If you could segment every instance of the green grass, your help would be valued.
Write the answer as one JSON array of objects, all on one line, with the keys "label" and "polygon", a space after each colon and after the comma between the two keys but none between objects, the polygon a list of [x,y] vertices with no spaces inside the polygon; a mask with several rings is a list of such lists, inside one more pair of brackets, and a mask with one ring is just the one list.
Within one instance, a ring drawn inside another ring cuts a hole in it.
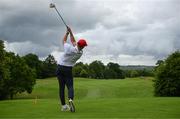
[{"label": "green grass", "polygon": [[17,95],[15,100],[0,101],[0,118],[83,118],[81,119],[88,118],[142,118],[140,119],[149,118],[159,118],[163,119],[168,118],[180,118],[180,98],[176,97],[153,97],[153,86],[152,78],[136,78],[121,80],[100,80],[77,78],[74,80],[75,86],[75,101],[76,111],[75,113],[65,112],[60,112],[60,104],[58,94],[58,84],[56,78],[50,78],[45,80],[38,80],[36,85],[32,94],[27,94],[25,93]]}]

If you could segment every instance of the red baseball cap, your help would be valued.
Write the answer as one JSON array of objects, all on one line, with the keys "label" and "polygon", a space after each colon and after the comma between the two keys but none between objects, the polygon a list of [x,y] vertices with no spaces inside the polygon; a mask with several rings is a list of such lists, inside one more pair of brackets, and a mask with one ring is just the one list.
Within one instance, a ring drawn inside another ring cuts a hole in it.
[{"label": "red baseball cap", "polygon": [[79,39],[78,43],[77,41],[78,46],[83,47],[87,46],[87,43],[85,39]]}]

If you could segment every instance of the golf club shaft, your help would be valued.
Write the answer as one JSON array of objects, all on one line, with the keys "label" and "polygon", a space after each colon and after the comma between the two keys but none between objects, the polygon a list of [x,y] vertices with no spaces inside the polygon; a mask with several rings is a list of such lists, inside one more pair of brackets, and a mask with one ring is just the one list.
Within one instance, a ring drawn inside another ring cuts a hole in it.
[{"label": "golf club shaft", "polygon": [[56,11],[60,17],[66,27],[68,28],[68,27],[63,18],[59,12],[56,7],[54,7]]}]

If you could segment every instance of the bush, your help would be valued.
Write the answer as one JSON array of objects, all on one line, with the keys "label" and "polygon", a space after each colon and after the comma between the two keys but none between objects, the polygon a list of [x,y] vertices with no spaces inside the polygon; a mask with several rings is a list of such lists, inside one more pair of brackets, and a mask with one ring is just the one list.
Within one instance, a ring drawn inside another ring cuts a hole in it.
[{"label": "bush", "polygon": [[170,55],[165,61],[160,63],[158,67],[157,65],[156,72],[156,79],[154,84],[155,90],[155,95],[158,96],[180,96],[180,52],[178,51],[176,51],[176,52]]}]

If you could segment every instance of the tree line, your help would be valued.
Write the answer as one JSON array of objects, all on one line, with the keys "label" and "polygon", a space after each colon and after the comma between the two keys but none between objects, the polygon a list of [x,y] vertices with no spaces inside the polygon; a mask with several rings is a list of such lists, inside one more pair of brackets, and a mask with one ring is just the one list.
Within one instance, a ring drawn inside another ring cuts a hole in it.
[{"label": "tree line", "polygon": [[[154,85],[154,92],[156,96],[180,96],[180,52],[176,51],[170,55],[167,59],[163,60],[158,60],[155,69],[147,70],[149,69],[128,69],[124,70],[120,65],[116,63],[110,62],[106,65],[105,65],[100,61],[97,60],[92,62],[89,64],[84,64],[80,62],[75,65],[73,69],[73,73],[74,77],[79,77],[99,79],[123,79],[126,77],[152,76],[156,75],[155,76]],[[31,53],[24,56],[20,56],[12,52],[8,52],[4,50],[4,42],[0,39],[0,100],[5,99],[10,97],[12,99],[15,94],[24,92],[31,93],[36,82],[36,79],[43,79],[48,77],[52,77],[56,76],[57,63],[52,55],[48,55],[48,57],[44,61],[40,60],[36,54]]]},{"label": "tree line", "polygon": [[95,60],[97,61],[94,61],[89,64],[84,64],[81,62],[78,63],[74,66],[73,71],[73,75],[76,77],[92,78],[99,79],[124,79],[126,77],[132,77],[149,76],[154,76],[154,72],[153,69],[145,69],[147,68],[139,69],[125,69],[121,68],[121,66],[117,63],[110,62],[106,65],[104,65],[101,61]]},{"label": "tree line", "polygon": [[[14,95],[18,93],[26,92],[31,93],[36,82],[36,79],[42,79],[56,76],[56,73],[57,63],[52,55],[48,55],[46,59],[44,61],[40,60],[38,56],[35,54],[30,53],[24,56],[19,56],[19,55],[12,52],[8,52],[4,50],[4,43],[1,39],[0,42],[0,99],[3,99],[8,97],[13,98]],[[84,64],[80,62],[75,65],[73,69],[73,73],[74,77],[94,78],[95,79],[123,79],[126,77],[149,76],[152,74],[145,70],[139,71],[141,70],[122,70],[119,64],[110,62],[106,65],[105,65],[100,61],[93,61],[92,63],[88,64]]]}]

